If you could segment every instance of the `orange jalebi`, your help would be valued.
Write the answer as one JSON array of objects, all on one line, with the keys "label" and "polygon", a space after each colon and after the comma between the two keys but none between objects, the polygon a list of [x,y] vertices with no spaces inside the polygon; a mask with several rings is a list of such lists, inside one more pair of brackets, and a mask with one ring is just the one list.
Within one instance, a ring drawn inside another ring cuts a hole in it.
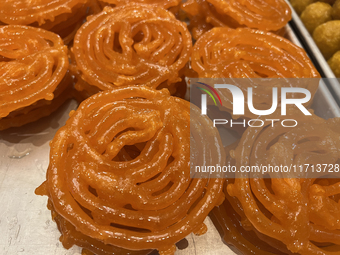
[{"label": "orange jalebi", "polygon": [[0,130],[13,126],[19,126],[36,120],[51,113],[68,98],[63,92],[71,85],[72,81],[70,76],[67,72],[69,64],[67,53],[67,48],[59,36],[53,33],[37,28],[15,25],[10,25],[6,26],[0,26]]},{"label": "orange jalebi", "polygon": [[[77,77],[101,90],[106,90],[126,85],[148,86],[154,88],[169,88],[174,95],[182,76],[191,53],[192,43],[191,36],[185,24],[177,20],[173,14],[163,8],[140,4],[129,4],[124,6],[115,8],[105,7],[103,12],[89,18],[78,31],[75,37],[73,51],[76,66],[79,71]],[[84,89],[83,82],[79,82],[76,87],[80,90]]]},{"label": "orange jalebi", "polygon": [[[145,251],[156,248],[162,254],[173,254],[176,249],[174,244],[193,232],[201,235],[206,229],[203,221],[214,206],[223,202],[223,179],[190,178],[190,137],[200,145],[202,139],[207,141],[205,151],[210,150],[212,157],[224,163],[221,150],[222,146],[217,133],[208,119],[200,115],[199,108],[190,112],[190,103],[175,97],[171,97],[166,89],[157,91],[147,87],[126,86],[97,94],[83,101],[78,109],[72,113],[65,126],[58,131],[51,143],[50,162],[47,174],[47,180],[37,190],[37,194],[48,195],[50,202],[49,206],[57,220],[62,234],[61,239],[66,247],[76,244],[87,247],[94,243],[111,250],[113,246],[123,248],[120,254],[128,254],[124,249]],[[201,159],[199,150],[197,159]],[[194,118],[191,122],[190,116]]]},{"label": "orange jalebi", "polygon": [[204,32],[208,30],[212,27],[222,27],[226,26],[232,28],[242,27],[245,26],[251,28],[259,29],[265,31],[276,31],[284,27],[291,18],[291,10],[288,4],[283,0],[214,0],[187,0],[181,7],[188,15],[190,19],[190,26],[192,30],[194,38],[198,38]]},{"label": "orange jalebi", "polygon": [[29,1],[21,0],[2,0],[0,3],[0,22],[12,25],[29,25],[45,29],[59,34],[63,38],[65,43],[69,43],[73,38],[75,33],[82,23],[87,14],[90,3],[91,0],[56,0],[52,1],[42,0]]},{"label": "orange jalebi", "polygon": [[194,46],[192,56],[192,67],[199,75],[199,77],[228,78],[260,78],[264,77],[273,78],[313,78],[320,77],[304,50],[295,45],[288,40],[272,33],[246,28],[231,29],[222,27],[212,29],[197,40]]},{"label": "orange jalebi", "polygon": [[206,0],[210,3],[216,8],[216,10],[222,14],[230,16],[240,24],[245,25],[250,28],[255,28],[267,31],[274,31],[279,29],[285,26],[291,18],[291,10],[288,4],[283,0],[217,0]]},{"label": "orange jalebi", "polygon": [[[302,117],[299,121],[298,126],[291,128],[283,127],[277,123],[274,127],[256,128],[248,128],[242,137],[236,149],[230,151],[237,168],[248,166],[264,166],[269,164],[273,166],[292,166],[292,171],[285,174],[281,171],[268,173],[267,176],[256,173],[252,174],[253,179],[249,173],[237,173],[235,179],[228,179],[225,188],[227,198],[224,205],[213,211],[213,217],[217,220],[224,230],[224,239],[230,244],[234,245],[244,254],[322,254],[327,255],[339,253],[340,245],[340,207],[339,203],[340,193],[339,169],[340,159],[340,118],[330,119],[326,121],[314,115]],[[308,170],[305,164],[310,165]],[[295,172],[293,166],[297,167]],[[334,178],[330,178],[331,174]]]},{"label": "orange jalebi", "polygon": [[[201,78],[258,78],[258,83],[256,79],[233,79],[246,96],[248,87],[253,87],[253,102],[257,109],[270,109],[272,102],[272,91],[273,83],[270,78],[280,78],[278,87],[289,86],[294,86],[308,88],[313,98],[319,83],[318,79],[293,80],[293,82],[286,78],[318,78],[320,77],[304,50],[298,47],[286,39],[274,34],[267,32],[245,28],[232,29],[224,27],[214,28],[207,32],[196,41],[191,58],[191,65]],[[233,109],[233,99],[231,93],[227,90],[220,90],[221,97],[223,106],[229,109]],[[246,117],[254,117],[250,113],[246,113]]]},{"label": "orange jalebi", "polygon": [[49,210],[51,210],[52,219],[55,221],[59,230],[62,234],[60,240],[65,248],[68,249],[75,245],[79,246],[83,248],[82,255],[110,255],[114,254],[125,255],[144,255],[152,253],[152,250],[141,250],[137,251],[129,250],[103,243],[103,242],[90,237],[78,231],[75,226],[70,223],[55,211],[51,200],[48,200],[48,204],[47,206]]}]

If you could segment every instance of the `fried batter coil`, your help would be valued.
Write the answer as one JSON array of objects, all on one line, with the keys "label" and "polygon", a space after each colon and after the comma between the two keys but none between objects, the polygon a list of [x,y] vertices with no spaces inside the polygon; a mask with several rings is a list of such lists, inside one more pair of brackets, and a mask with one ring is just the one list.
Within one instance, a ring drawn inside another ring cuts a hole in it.
[{"label": "fried batter coil", "polygon": [[291,10],[288,4],[283,0],[216,0],[206,0],[213,5],[220,14],[228,15],[242,25],[245,25],[250,28],[254,28],[266,31],[274,31],[278,30],[286,25],[291,18]]},{"label": "fried batter coil", "polygon": [[67,44],[72,41],[73,38],[76,31],[80,26],[87,14],[90,1],[88,0],[69,0],[41,1],[43,0],[35,1],[9,0],[3,0],[0,4],[0,22],[11,25],[28,25],[38,27],[57,33],[63,38],[65,43]]},{"label": "fried batter coil", "polygon": [[[319,80],[317,79],[293,80],[293,83],[287,78],[319,78],[320,76],[310,60],[304,50],[298,47],[286,39],[271,33],[245,28],[232,29],[224,27],[221,27],[212,29],[200,37],[195,43],[191,59],[191,65],[201,78],[258,78],[258,83],[256,79],[233,79],[246,96],[247,88],[251,86],[253,90],[253,102],[256,109],[269,109],[272,105],[272,89],[273,83],[269,78],[280,78],[280,88],[284,84],[288,87],[295,86],[308,89],[313,97],[318,86]],[[231,93],[225,90],[220,90],[223,106],[230,110],[233,108],[233,99]],[[252,118],[254,115],[247,111],[246,117]]]},{"label": "fried batter coil", "polygon": [[194,45],[192,56],[192,68],[202,77],[227,78],[298,78],[313,78],[320,77],[304,50],[295,45],[286,39],[271,33],[247,28],[232,29],[223,27],[219,27],[211,30],[203,35]]},{"label": "fried batter coil", "polygon": [[18,110],[26,112],[29,109],[21,110],[32,105],[41,100],[51,101],[54,97],[55,90],[60,83],[63,83],[58,91],[63,91],[66,86],[70,84],[69,80],[62,82],[68,69],[69,61],[68,63],[67,49],[60,37],[53,33],[41,29],[25,26],[9,25],[0,27],[0,118],[1,120]]},{"label": "fried batter coil", "polygon": [[[1,1],[0,8],[0,19],[3,23],[7,24],[20,25],[26,25],[38,22],[39,26],[45,24],[47,20],[54,21],[55,18],[66,13],[70,13],[72,8],[80,3],[86,4],[87,0],[57,0],[50,3],[42,1],[32,1],[10,0]],[[13,12],[13,8],[15,8],[16,12]]]},{"label": "fried batter coil", "polygon": [[[321,179],[322,174],[327,177],[328,172],[321,173],[317,178],[308,178],[304,173],[289,173],[283,177],[280,173],[271,173],[266,180],[259,175],[253,173],[252,179],[248,173],[238,173],[236,179],[227,181],[225,192],[227,192],[225,205],[212,212],[225,230],[225,239],[244,253],[259,254],[337,254],[340,248],[339,236],[340,232],[339,219],[339,195],[340,191],[339,178],[331,179]],[[340,164],[339,118],[324,120],[314,115],[300,118],[298,127],[288,128],[277,125],[265,128],[248,128],[242,137],[236,149],[230,153],[235,160],[237,167],[244,166],[264,165],[269,163],[274,166],[302,165],[307,164],[315,165],[320,164]],[[227,231],[232,231],[231,235],[237,238],[227,238]],[[230,211],[224,212],[228,203]],[[239,237],[238,232],[244,233]]]},{"label": "fried batter coil", "polygon": [[82,255],[94,255],[92,254],[100,255],[109,255],[116,254],[125,255],[123,254],[130,255],[141,255],[148,254],[152,251],[150,250],[136,251],[128,250],[114,246],[106,244],[98,240],[92,238],[76,230],[76,229],[71,223],[66,220],[55,211],[52,204],[51,200],[48,200],[48,207],[51,212],[52,218],[56,223],[59,230],[62,234],[60,240],[65,248],[68,249],[75,245],[83,247]]},{"label": "fried batter coil", "polygon": [[74,41],[73,52],[80,78],[89,84],[97,87],[101,90],[106,90],[126,85],[143,85],[155,88],[163,84],[163,87],[169,87],[173,84],[181,81],[179,74],[188,62],[191,52],[192,45],[191,36],[185,24],[179,21],[169,12],[161,8],[138,4],[129,4],[124,6],[115,8],[105,7],[104,11],[94,16],[90,17],[86,23],[78,30]]},{"label": "fried batter coil", "polygon": [[190,20],[190,28],[195,39],[198,39],[203,33],[213,27],[227,27],[231,28],[246,27],[263,30],[264,31],[277,31],[284,27],[291,18],[291,10],[287,3],[283,0],[254,0],[250,1],[242,0],[243,1],[235,0],[188,0],[181,5],[181,7],[187,14]]},{"label": "fried batter coil", "polygon": [[[190,179],[190,152],[188,148],[190,141],[190,103],[175,97],[170,97],[167,89],[158,91],[145,87],[128,86],[96,94],[81,103],[80,107],[73,113],[64,127],[59,130],[51,143],[50,164],[47,173],[47,180],[36,192],[40,194],[47,194],[57,214],[75,227],[77,231],[91,238],[106,244],[130,250],[140,250],[157,249],[162,254],[174,254],[174,244],[192,232],[201,233],[205,228],[203,221],[211,209],[223,199],[222,191],[223,179]],[[201,129],[205,122],[197,122],[197,127]],[[210,149],[216,150],[212,145]]]},{"label": "fried batter coil", "polygon": [[38,120],[43,117],[49,116],[68,100],[74,97],[75,92],[73,88],[73,79],[69,73],[67,73],[64,78],[53,93],[54,98],[51,100],[42,99],[36,102],[29,106],[22,108],[16,110],[12,112],[7,116],[3,118],[0,118],[0,130],[4,130],[11,127],[20,127],[24,125]]},{"label": "fried batter coil", "polygon": [[40,27],[47,30],[54,32],[61,36],[65,44],[69,44],[72,42],[77,31],[81,26],[85,20],[86,16],[88,16],[90,12],[89,9],[90,3],[84,2],[86,3],[80,3],[72,8],[70,13],[66,13],[59,16],[55,18],[53,22],[49,21],[40,26],[36,23],[30,24],[33,26]]}]

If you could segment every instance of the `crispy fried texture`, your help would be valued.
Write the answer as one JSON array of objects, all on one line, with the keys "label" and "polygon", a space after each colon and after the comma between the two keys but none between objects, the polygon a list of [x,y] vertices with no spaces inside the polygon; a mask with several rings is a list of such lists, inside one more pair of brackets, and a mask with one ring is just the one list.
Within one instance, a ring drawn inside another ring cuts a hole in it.
[{"label": "crispy fried texture", "polygon": [[[338,254],[340,246],[339,204],[340,192],[340,179],[320,178],[323,174],[326,178],[328,173],[320,171],[318,178],[305,178],[305,169],[298,179],[296,174],[288,173],[284,178],[280,178],[280,173],[270,174],[267,179],[254,175],[250,179],[248,173],[238,174],[236,179],[228,180],[225,187],[226,199],[222,206],[214,210],[213,214],[224,231],[224,239],[245,254]],[[308,164],[316,166],[320,164],[340,164],[340,134],[339,130],[340,118],[330,119],[326,121],[314,115],[299,119],[299,126],[292,128],[286,128],[279,125],[265,128],[248,128],[236,148],[231,151],[232,161],[237,167],[244,166],[264,165],[269,163],[277,166],[294,164],[299,165]],[[333,170],[336,175],[339,169],[337,165]]]},{"label": "crispy fried texture", "polygon": [[92,0],[56,0],[52,1],[44,0],[4,0],[0,2],[0,23],[15,25],[29,25],[45,29],[59,34],[63,39],[65,44],[70,43],[73,39],[75,33],[82,23],[88,12],[88,8]]},{"label": "crispy fried texture", "polygon": [[[203,221],[214,206],[223,202],[223,179],[190,178],[190,136],[205,139],[206,134],[217,136],[216,130],[211,127],[212,123],[204,117],[200,117],[200,110],[194,111],[195,121],[190,124],[190,103],[175,97],[171,97],[166,89],[157,91],[147,87],[129,86],[99,93],[82,102],[80,106],[71,116],[64,127],[59,130],[51,143],[50,164],[47,173],[47,180],[37,190],[37,194],[48,195],[59,220],[63,220],[61,231],[63,235],[73,236],[66,242],[68,247],[74,244],[82,245],[75,230],[97,242],[130,250],[143,250],[156,249],[162,254],[173,254],[176,249],[174,244],[193,232],[201,235],[206,229]],[[221,145],[215,142],[208,147],[213,150],[212,155],[216,156]],[[83,238],[85,248],[90,244]],[[199,132],[203,127],[205,131],[203,135]]]},{"label": "crispy fried texture", "polygon": [[27,123],[48,115],[64,102],[68,97],[59,97],[60,94],[71,85],[72,81],[71,77],[67,73],[69,63],[67,53],[67,48],[59,36],[51,32],[33,27],[14,25],[7,26],[0,26],[0,111],[0,129],[4,129],[13,126],[20,126]]},{"label": "crispy fried texture", "polygon": [[[257,109],[269,109],[272,105],[272,83],[270,86],[270,79],[266,80],[261,80],[261,78],[318,78],[320,77],[304,50],[298,47],[286,39],[272,33],[246,28],[231,29],[224,27],[214,28],[199,38],[196,42],[193,49],[191,67],[198,73],[199,77],[206,78],[260,78],[258,79],[245,80],[240,79],[235,81],[245,95],[247,92],[247,87],[251,85],[253,89],[253,102]],[[318,86],[318,79],[303,80],[296,80],[292,83],[288,80],[281,79],[281,86],[284,82],[288,86],[294,86],[306,88],[311,92],[312,98],[315,93]],[[225,90],[220,91],[223,104],[229,110],[233,108],[233,99],[231,93]],[[245,117],[256,117],[249,112],[246,112]]]},{"label": "crispy fried texture", "polygon": [[180,6],[187,14],[190,20],[190,25],[189,27],[195,39],[197,39],[205,32],[214,27],[227,27],[231,28],[246,27],[263,30],[264,31],[277,31],[284,27],[291,18],[291,12],[290,8],[286,2],[282,0],[231,0],[188,0]]},{"label": "crispy fried texture", "polygon": [[[139,4],[130,4],[115,8],[105,7],[103,12],[89,18],[87,22],[78,30],[74,41],[73,52],[79,79],[83,80],[90,85],[96,87],[100,90],[107,90],[127,85],[146,86],[153,88],[168,88],[172,91],[176,91],[177,83],[182,81],[183,72],[191,54],[192,42],[191,36],[185,24],[177,20],[172,13],[162,8]],[[76,88],[82,89],[81,82]]]}]

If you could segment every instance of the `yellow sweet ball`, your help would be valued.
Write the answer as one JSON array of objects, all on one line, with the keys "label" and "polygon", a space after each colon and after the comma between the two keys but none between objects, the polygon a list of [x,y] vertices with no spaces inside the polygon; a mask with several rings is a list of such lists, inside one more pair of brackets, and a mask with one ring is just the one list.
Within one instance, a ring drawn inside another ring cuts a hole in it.
[{"label": "yellow sweet ball", "polygon": [[322,2],[317,2],[309,5],[306,8],[302,13],[300,17],[305,26],[308,31],[312,34],[316,27],[328,21],[332,20],[332,6],[326,3]]},{"label": "yellow sweet ball", "polygon": [[332,20],[320,25],[316,28],[315,29],[313,33],[313,37],[315,42],[319,48],[326,60],[330,59],[334,54],[336,52],[340,50],[340,20]]},{"label": "yellow sweet ball", "polygon": [[336,77],[340,78],[340,51],[337,51],[328,61],[328,63],[329,65]]},{"label": "yellow sweet ball", "polygon": [[304,11],[307,6],[317,1],[315,0],[290,0],[290,2],[292,6],[299,16]]},{"label": "yellow sweet ball", "polygon": [[334,4],[332,10],[332,18],[335,20],[340,20],[340,0],[337,0]]}]

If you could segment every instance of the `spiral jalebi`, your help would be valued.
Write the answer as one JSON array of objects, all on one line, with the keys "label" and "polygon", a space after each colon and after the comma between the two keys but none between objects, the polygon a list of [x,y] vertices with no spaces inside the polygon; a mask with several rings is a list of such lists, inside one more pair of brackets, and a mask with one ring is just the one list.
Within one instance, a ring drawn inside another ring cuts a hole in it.
[{"label": "spiral jalebi", "polygon": [[92,0],[57,0],[53,1],[41,0],[34,1],[14,0],[4,0],[0,2],[0,22],[11,25],[29,25],[45,29],[59,34],[64,40],[66,44],[72,41],[75,33],[82,23],[88,12],[88,8]]},{"label": "spiral jalebi", "polygon": [[78,109],[72,113],[65,126],[58,131],[51,143],[50,164],[47,173],[47,180],[36,190],[38,194],[47,195],[58,219],[63,221],[62,238],[69,245],[83,243],[85,248],[89,245],[86,240],[74,240],[78,234],[74,233],[75,229],[83,235],[87,236],[93,241],[130,250],[142,250],[157,249],[162,254],[172,254],[176,249],[174,244],[193,232],[201,235],[206,229],[203,221],[214,206],[223,202],[223,179],[190,178],[190,136],[199,139],[205,136],[198,133],[204,127],[212,137],[209,148],[214,156],[222,159],[221,150],[222,145],[216,138],[217,133],[208,119],[201,116],[198,109],[195,115],[195,121],[190,124],[190,103],[176,97],[171,97],[166,89],[157,91],[147,87],[129,86],[99,93],[83,101]]},{"label": "spiral jalebi", "polygon": [[[275,254],[279,255],[290,254],[290,253],[282,242],[279,241],[264,235],[257,231],[252,225],[248,224],[247,219],[243,211],[242,206],[237,198],[229,195],[227,191],[227,185],[235,183],[235,176],[231,175],[231,173],[227,173],[224,186],[225,201],[219,206],[214,208],[209,215],[215,225],[220,231],[221,236],[226,244],[233,246],[233,250],[235,253],[246,254],[253,254],[270,255]],[[225,151],[227,152],[227,158],[226,165],[235,166],[235,159],[231,157],[230,152],[236,149],[239,142],[239,140],[225,147]],[[271,179],[265,179],[267,182]]]},{"label": "spiral jalebi", "polygon": [[216,0],[206,0],[213,5],[220,14],[228,15],[242,25],[245,25],[250,28],[254,28],[266,31],[275,31],[285,26],[291,18],[291,10],[288,4],[283,0]]},{"label": "spiral jalebi", "polygon": [[320,77],[305,51],[286,39],[272,33],[246,28],[233,29],[222,27],[212,29],[197,40],[194,46],[192,56],[192,67],[199,75],[199,77],[226,78],[315,78]]},{"label": "spiral jalebi", "polygon": [[[236,84],[243,92],[246,96],[248,87],[253,87],[253,102],[256,109],[269,109],[272,105],[272,92],[273,82],[269,79],[274,78],[279,82],[278,87],[288,86],[289,87],[294,86],[308,89],[313,97],[318,87],[319,79],[300,79],[290,80],[287,78],[320,78],[319,74],[308,57],[305,51],[287,40],[277,35],[267,32],[245,28],[232,29],[224,27],[214,28],[207,32],[196,41],[191,58],[191,65],[201,78],[233,78]],[[225,90],[220,90],[221,97],[223,106],[231,110],[233,106],[233,99],[231,93]],[[247,117],[255,116],[248,112]],[[251,79],[234,79],[235,78],[253,78]]]},{"label": "spiral jalebi", "polygon": [[[130,4],[116,8],[105,7],[103,12],[89,18],[77,32],[72,50],[78,71],[78,80],[82,79],[90,85],[102,90],[106,90],[126,85],[148,86],[153,88],[164,87],[169,88],[173,93],[182,79],[181,74],[185,68],[191,53],[192,43],[191,36],[185,24],[177,20],[172,13],[164,9],[141,4]],[[77,86],[79,90],[83,89],[80,82]]]},{"label": "spiral jalebi", "polygon": [[13,126],[20,126],[27,123],[48,115],[64,102],[69,97],[62,93],[71,86],[72,80],[68,72],[69,63],[67,53],[67,48],[59,36],[51,32],[42,29],[31,27],[15,25],[10,25],[6,26],[0,26],[0,129],[4,129]]},{"label": "spiral jalebi", "polygon": [[[235,179],[228,179],[225,188],[226,198],[224,205],[214,210],[213,215],[225,231],[224,239],[230,244],[235,246],[245,254],[323,254],[327,255],[336,254],[340,247],[339,235],[340,231],[340,208],[339,204],[340,192],[339,170],[340,156],[340,134],[339,130],[340,118],[325,120],[314,116],[306,116],[299,120],[298,126],[290,128],[283,127],[277,123],[274,127],[256,128],[248,128],[242,137],[236,149],[230,153],[237,167],[244,166],[257,166],[270,164],[274,166],[303,166],[303,170],[292,171],[286,173],[273,171],[264,176],[260,174],[238,173]],[[305,164],[310,165],[308,172]],[[328,171],[331,166],[333,171]],[[328,168],[323,172],[324,167]]]},{"label": "spiral jalebi", "polygon": [[194,38],[197,39],[206,31],[213,27],[227,27],[231,28],[246,27],[263,30],[264,31],[277,31],[284,27],[291,18],[291,10],[288,4],[283,0],[232,0],[188,0],[181,5],[181,7],[187,14],[190,20],[190,27]]}]

